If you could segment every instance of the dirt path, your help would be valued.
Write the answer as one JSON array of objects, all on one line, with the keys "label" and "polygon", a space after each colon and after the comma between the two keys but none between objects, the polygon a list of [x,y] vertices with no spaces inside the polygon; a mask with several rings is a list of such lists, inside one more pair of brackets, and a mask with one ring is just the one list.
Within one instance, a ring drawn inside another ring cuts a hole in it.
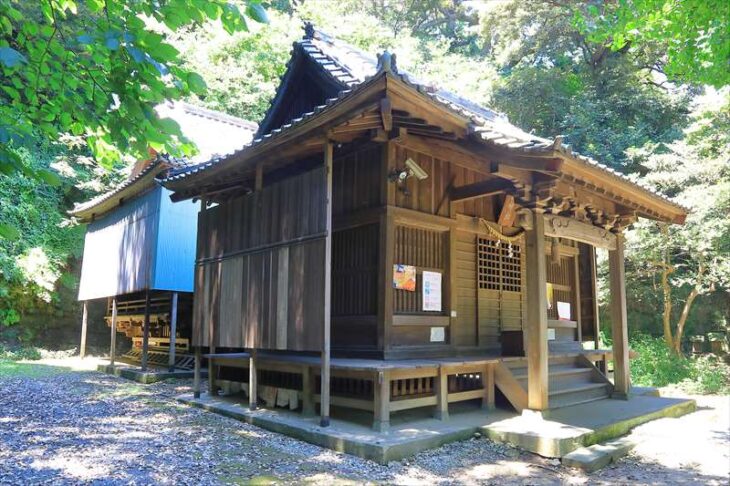
[{"label": "dirt path", "polygon": [[178,404],[170,398],[189,389],[189,381],[144,386],[90,371],[94,362],[68,359],[26,364],[0,363],[0,484],[247,484],[289,483],[334,484],[385,483],[394,484],[590,484],[642,483],[649,484],[727,484],[730,473],[730,397],[698,397],[699,412],[677,419],[663,419],[637,428],[631,434],[642,442],[635,452],[620,462],[590,476],[559,466],[548,460],[479,438],[457,443],[385,466],[327,450],[217,415]]}]

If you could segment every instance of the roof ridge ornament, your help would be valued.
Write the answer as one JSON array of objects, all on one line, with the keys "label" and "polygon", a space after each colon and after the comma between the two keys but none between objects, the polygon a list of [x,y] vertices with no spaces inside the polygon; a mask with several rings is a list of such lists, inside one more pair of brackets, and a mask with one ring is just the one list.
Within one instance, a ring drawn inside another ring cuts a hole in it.
[{"label": "roof ridge ornament", "polygon": [[305,21],[304,24],[304,39],[310,39],[308,40],[314,39],[315,31],[315,27],[313,23],[309,21]]},{"label": "roof ridge ornament", "polygon": [[398,74],[397,66],[396,61],[396,53],[390,53],[387,49],[377,56],[377,73],[384,72],[392,74]]}]

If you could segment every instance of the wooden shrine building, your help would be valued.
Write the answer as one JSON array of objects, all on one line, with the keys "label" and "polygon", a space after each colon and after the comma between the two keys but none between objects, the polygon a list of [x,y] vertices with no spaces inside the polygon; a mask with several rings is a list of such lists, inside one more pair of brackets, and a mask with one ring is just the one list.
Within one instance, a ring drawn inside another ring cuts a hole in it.
[{"label": "wooden shrine building", "polygon": [[[231,155],[215,158],[193,170],[174,170],[163,182],[177,201],[200,199],[195,280],[193,347],[210,347],[209,392],[248,390],[251,407],[263,401],[313,414],[318,402],[322,425],[328,425],[330,405],[371,411],[376,429],[386,430],[392,412],[419,407],[433,407],[437,417],[448,418],[449,403],[479,399],[487,409],[502,395],[516,410],[543,410],[606,397],[626,397],[630,391],[622,230],[640,217],[682,224],[686,211],[664,197],[590,159],[574,153],[557,138],[549,140],[523,132],[499,114],[398,70],[394,55],[384,53],[376,59],[309,26],[303,39],[295,43],[289,66],[255,140]],[[612,350],[599,350],[595,273],[595,248],[610,251]],[[612,384],[596,365],[613,358],[615,379]]]},{"label": "wooden shrine building", "polygon": [[197,205],[189,201],[174,204],[170,199],[170,192],[159,184],[158,179],[174,168],[186,168],[211,157],[239,147],[250,140],[257,128],[255,124],[217,112],[180,102],[163,104],[156,108],[159,116],[173,119],[179,124],[184,135],[197,145],[199,153],[190,160],[180,160],[151,152],[151,159],[137,162],[126,180],[116,188],[74,208],[70,213],[87,224],[78,300],[83,301],[81,356],[85,355],[88,312],[87,301],[94,299],[108,299],[106,320],[111,329],[111,365],[116,360],[116,332],[122,332],[132,339],[133,346],[124,358],[140,362],[144,371],[149,363],[160,366],[192,368],[192,358],[185,354],[189,348],[192,328],[192,295],[197,226]]}]

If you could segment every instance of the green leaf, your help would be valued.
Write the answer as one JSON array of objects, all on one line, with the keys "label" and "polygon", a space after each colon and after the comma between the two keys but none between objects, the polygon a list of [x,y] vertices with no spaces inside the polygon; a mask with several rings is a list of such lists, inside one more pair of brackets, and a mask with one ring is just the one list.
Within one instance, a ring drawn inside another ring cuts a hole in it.
[{"label": "green leaf", "polygon": [[193,93],[198,94],[203,94],[207,91],[207,86],[203,78],[198,74],[194,72],[190,72],[187,76],[187,81],[189,88]]},{"label": "green leaf", "polygon": [[9,240],[15,240],[19,239],[20,235],[19,231],[13,226],[5,223],[0,223],[0,237]]},{"label": "green leaf", "polygon": [[6,47],[0,47],[0,62],[4,64],[7,67],[11,68],[21,63],[27,63],[27,59],[19,52],[9,47],[5,46]]},{"label": "green leaf", "polygon": [[265,9],[260,3],[256,2],[251,2],[248,6],[246,10],[246,14],[252,19],[258,22],[263,23],[268,23],[269,19]]},{"label": "green leaf", "polygon": [[56,172],[46,169],[42,169],[36,172],[39,179],[54,187],[61,185],[61,179]]}]

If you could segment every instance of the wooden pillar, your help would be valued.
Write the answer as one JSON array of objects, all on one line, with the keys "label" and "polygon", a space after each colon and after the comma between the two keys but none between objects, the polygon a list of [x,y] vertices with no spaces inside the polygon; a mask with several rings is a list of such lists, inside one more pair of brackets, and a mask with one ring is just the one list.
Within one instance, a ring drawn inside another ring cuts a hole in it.
[{"label": "wooden pillar", "polygon": [[83,301],[82,308],[82,325],[80,346],[79,355],[81,359],[85,358],[86,352],[87,331],[88,325],[88,310],[87,301]]},{"label": "wooden pillar", "polygon": [[374,390],[374,414],[373,429],[379,432],[384,432],[388,430],[390,426],[390,375],[389,371],[378,371],[376,374]]},{"label": "wooden pillar", "polygon": [[330,420],[330,362],[331,344],[330,340],[331,324],[331,280],[332,258],[332,181],[333,159],[333,144],[328,141],[324,147],[325,183],[326,199],[325,206],[325,221],[326,227],[325,250],[324,285],[324,314],[322,336],[321,365],[321,379],[320,426],[325,427],[329,426]]},{"label": "wooden pillar", "polygon": [[302,396],[303,394],[302,412],[304,416],[315,416],[314,393],[314,388],[312,368],[308,366],[304,366],[302,370]]},{"label": "wooden pillar", "polygon": [[150,294],[149,290],[146,290],[145,295],[145,309],[143,331],[142,353],[141,366],[141,371],[146,371],[148,366],[148,352],[149,342],[150,320]]},{"label": "wooden pillar", "polygon": [[628,398],[630,389],[629,351],[625,281],[624,254],[624,235],[620,232],[617,236],[617,244],[616,249],[609,252],[610,306],[612,329],[614,370],[614,396],[620,398]]},{"label": "wooden pillar", "polygon": [[201,353],[201,346],[197,345],[199,346],[195,346],[194,374],[193,393],[196,399],[200,398],[201,378],[201,362],[202,358]]},{"label": "wooden pillar", "polygon": [[178,292],[172,292],[171,315],[170,330],[169,353],[169,359],[168,363],[170,372],[175,371],[176,347],[177,317],[178,311]]},{"label": "wooden pillar", "polygon": [[532,212],[533,223],[532,228],[526,231],[527,317],[524,328],[527,359],[528,383],[528,408],[532,410],[546,410],[548,406],[548,359],[547,316],[546,266],[545,251],[544,218],[541,211],[536,210]]},{"label": "wooden pillar", "polygon": [[482,399],[482,408],[484,409],[491,410],[495,408],[495,394],[494,371],[494,364],[487,364],[483,372],[483,379],[484,395]]},{"label": "wooden pillar", "polygon": [[438,366],[438,375],[434,381],[437,400],[436,411],[435,409],[434,418],[441,420],[448,420],[449,416],[448,405],[448,374],[443,366]]},{"label": "wooden pillar", "polygon": [[[597,260],[595,247],[590,245],[591,277],[592,293],[593,297],[592,302],[593,306],[592,307],[594,331],[594,343],[595,349],[600,349],[600,324],[598,300],[597,289]],[[605,368],[603,371],[605,374]],[[603,364],[605,365],[605,360]]]},{"label": "wooden pillar", "polygon": [[112,367],[115,365],[116,349],[117,319],[117,315],[118,311],[117,306],[117,298],[116,296],[112,298],[112,314],[111,323],[110,352],[110,364]]},{"label": "wooden pillar", "polygon": [[574,303],[574,307],[573,311],[577,325],[577,331],[575,336],[582,349],[582,319],[581,314],[582,310],[581,305],[580,278],[579,259],[580,261],[579,255],[573,256],[573,267],[574,271],[573,273]]},{"label": "wooden pillar", "polygon": [[390,346],[390,336],[393,312],[394,293],[393,286],[393,274],[395,229],[394,218],[389,206],[395,206],[396,194],[396,184],[389,181],[389,175],[395,167],[396,146],[392,141],[382,144],[381,159],[381,185],[380,190],[381,194],[381,205],[384,211],[379,220],[378,279],[377,328],[377,346],[380,351],[387,353]]},{"label": "wooden pillar", "polygon": [[249,409],[252,411],[257,409],[257,402],[258,398],[257,389],[257,353],[255,348],[250,351],[251,354],[249,358],[249,391],[248,395],[249,399]]}]

